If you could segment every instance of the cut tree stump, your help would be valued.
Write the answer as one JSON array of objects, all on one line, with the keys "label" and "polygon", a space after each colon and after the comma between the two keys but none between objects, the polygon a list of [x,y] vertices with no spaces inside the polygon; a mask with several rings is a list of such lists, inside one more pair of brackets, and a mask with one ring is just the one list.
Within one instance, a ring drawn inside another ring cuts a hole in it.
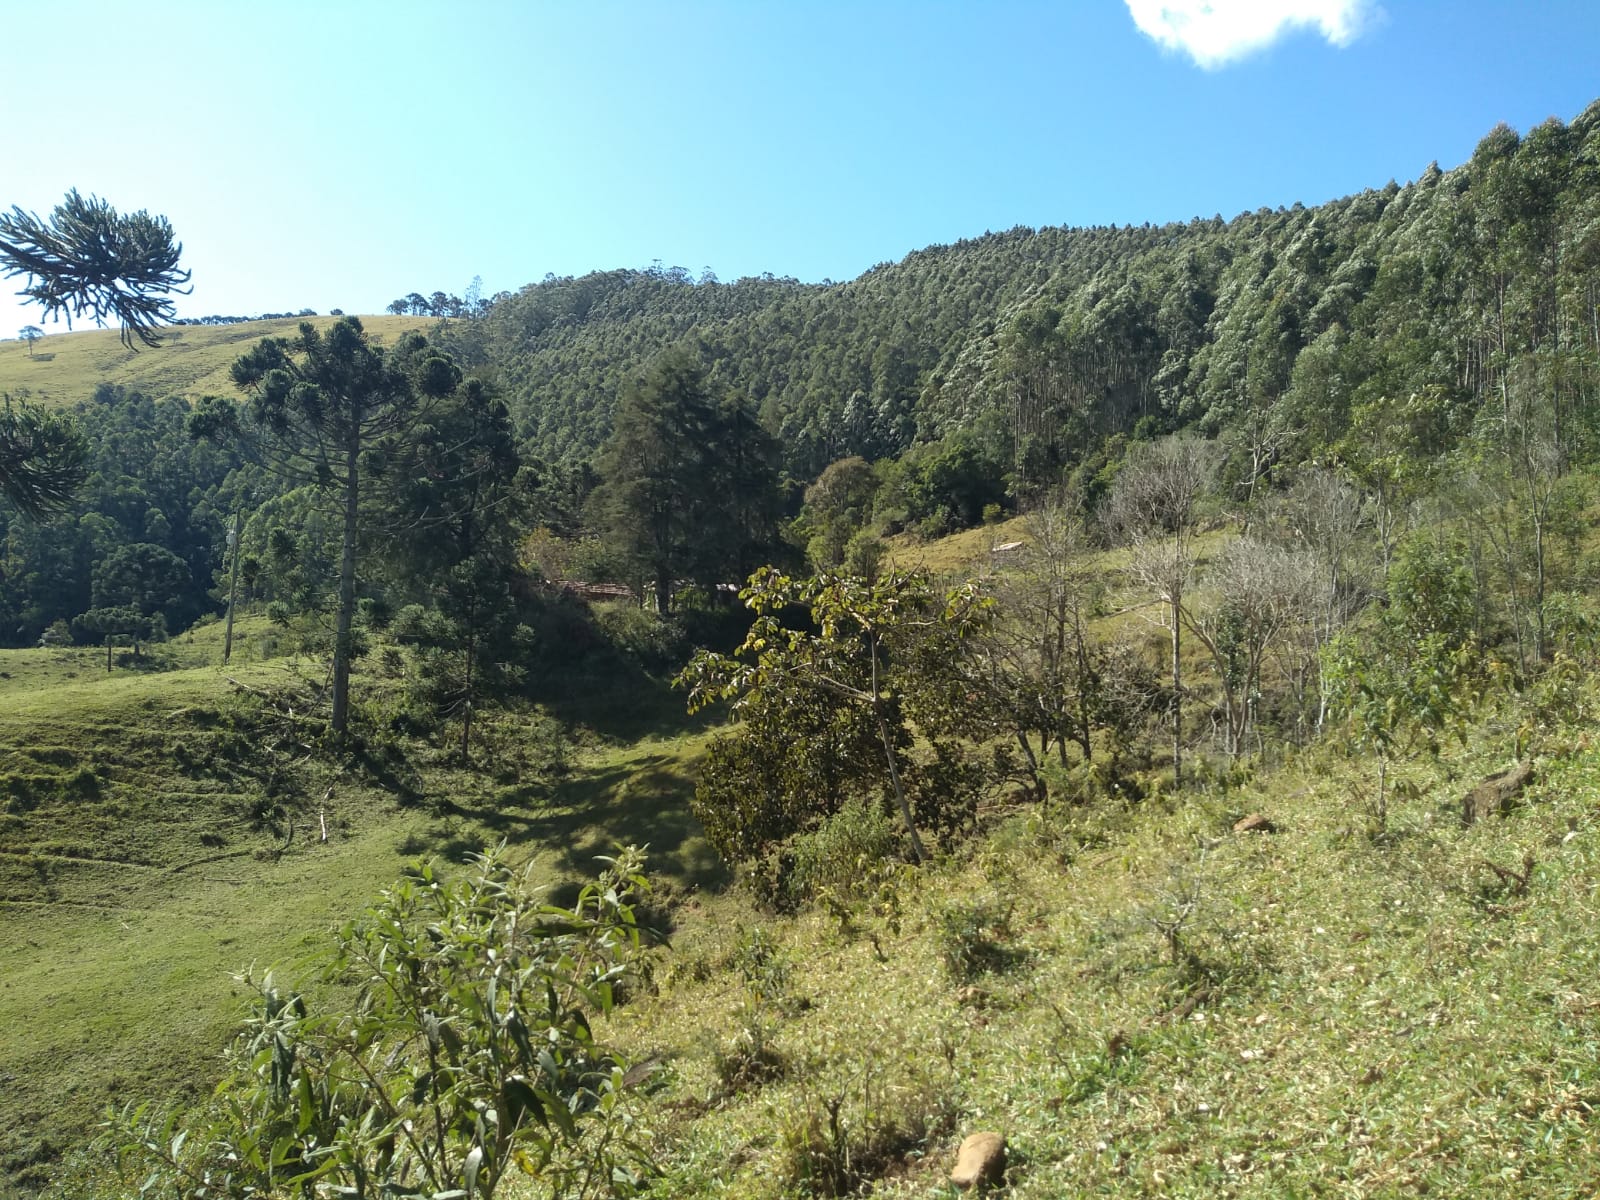
[{"label": "cut tree stump", "polygon": [[1534,772],[1532,760],[1487,776],[1464,797],[1462,808],[1462,824],[1468,827],[1491,816],[1504,816],[1509,812],[1516,797],[1532,782]]}]

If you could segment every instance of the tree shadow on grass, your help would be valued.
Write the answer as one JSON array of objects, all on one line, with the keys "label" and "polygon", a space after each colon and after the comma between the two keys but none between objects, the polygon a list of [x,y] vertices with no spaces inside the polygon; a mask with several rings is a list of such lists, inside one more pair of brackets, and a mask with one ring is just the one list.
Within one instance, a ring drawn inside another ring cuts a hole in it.
[{"label": "tree shadow on grass", "polygon": [[672,687],[669,680],[652,676],[636,666],[626,662],[617,667],[587,675],[562,678],[560,688],[534,697],[567,727],[587,729],[609,741],[630,745],[647,737],[672,738],[706,729],[716,719],[708,713],[688,714],[686,693]]},{"label": "tree shadow on grass", "polygon": [[[594,876],[597,856],[608,856],[629,843],[648,847],[647,872],[683,888],[718,889],[729,883],[730,875],[708,843],[689,805],[694,789],[693,765],[674,755],[644,753],[620,761],[573,769],[566,777],[549,785],[542,803],[534,808],[476,806],[455,801],[448,811],[469,821],[491,839],[530,851],[552,851],[559,869],[579,881]],[[455,859],[481,848],[483,838],[461,829],[437,847],[439,854]],[[557,903],[571,900],[558,888],[552,895]],[[572,896],[580,884],[572,883]]]}]

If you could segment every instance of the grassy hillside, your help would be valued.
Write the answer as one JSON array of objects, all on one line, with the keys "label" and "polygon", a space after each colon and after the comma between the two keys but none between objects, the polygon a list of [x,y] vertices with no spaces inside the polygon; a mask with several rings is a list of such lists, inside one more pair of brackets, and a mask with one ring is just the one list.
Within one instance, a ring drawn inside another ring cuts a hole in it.
[{"label": "grassy hillside", "polygon": [[[1011,1196],[1592,1195],[1600,1183],[1589,1149],[1600,1092],[1594,971],[1600,962],[1600,752],[1590,734],[1600,702],[1590,663],[1560,664],[1524,694],[1489,689],[1436,756],[1419,748],[1393,766],[1387,829],[1373,836],[1374,764],[1332,738],[1252,771],[1198,761],[1189,786],[1129,805],[1108,794],[1087,803],[990,801],[978,836],[921,871],[857,856],[848,826],[835,841],[834,883],[814,910],[780,917],[730,889],[686,809],[703,734],[668,718],[678,697],[579,696],[552,710],[514,714],[485,731],[487,771],[460,771],[427,744],[373,741],[365,764],[344,769],[239,754],[284,733],[227,680],[270,694],[294,690],[295,662],[265,657],[271,631],[247,625],[245,662],[220,671],[215,625],[163,649],[165,671],[115,672],[93,651],[16,651],[0,660],[0,905],[11,919],[0,925],[1,1155],[16,1184],[39,1184],[109,1101],[199,1094],[245,998],[231,973],[253,964],[306,984],[331,926],[357,911],[418,852],[453,859],[500,837],[562,884],[620,842],[645,842],[673,940],[654,952],[650,988],[608,1020],[602,1036],[661,1069],[640,1114],[663,1175],[655,1193],[675,1197],[942,1196],[961,1136],[985,1128],[1009,1139]],[[1460,800],[1475,782],[1533,747],[1536,780],[1505,815],[1463,829]],[[1007,523],[947,543],[896,549],[940,565],[965,564],[1027,530]],[[269,802],[284,789],[304,798],[286,850],[286,810]],[[383,696],[381,665],[365,659],[364,694]],[[1234,831],[1251,812],[1270,819],[1267,831]],[[513,1175],[513,1200],[540,1193]],[[313,833],[325,807],[331,838]]]},{"label": "grassy hillside", "polygon": [[[233,361],[254,342],[264,337],[291,336],[301,321],[297,318],[214,326],[175,326],[164,330],[161,347],[131,351],[121,344],[117,331],[110,329],[48,334],[30,348],[22,340],[0,341],[0,391],[50,405],[65,405],[89,398],[100,383],[118,384],[157,398],[233,393],[228,373]],[[380,340],[390,340],[412,329],[428,329],[437,323],[432,318],[382,315],[361,318],[365,328]],[[319,328],[331,325],[337,317],[309,318]]]},{"label": "grassy hillside", "polygon": [[[1600,1177],[1589,1149],[1600,1092],[1594,979],[1600,944],[1593,884],[1600,869],[1600,760],[1586,733],[1600,698],[1588,683],[1482,709],[1463,747],[1404,766],[1408,796],[1380,841],[1365,832],[1372,766],[1328,747],[1253,781],[1203,786],[1132,811],[1113,805],[996,811],[988,836],[924,874],[865,875],[867,886],[797,920],[724,908],[713,921],[683,922],[655,1000],[624,1011],[614,1029],[636,1053],[665,1062],[664,1086],[650,1106],[670,1196],[689,1196],[944,1195],[957,1144],[971,1130],[998,1130],[1011,1142],[1011,1196],[1592,1196]],[[1531,722],[1542,735],[1537,781],[1509,817],[1462,829],[1460,797],[1480,776],[1509,762],[1515,729]],[[1259,810],[1275,831],[1233,833],[1236,820]]]},{"label": "grassy hillside", "polygon": [[[59,1155],[84,1143],[107,1104],[142,1098],[194,1098],[207,1090],[246,1001],[235,973],[270,968],[316,990],[315,960],[333,928],[356,915],[419,854],[452,861],[504,839],[518,858],[535,858],[553,885],[592,873],[592,858],[633,839],[652,843],[655,870],[669,886],[693,887],[720,878],[720,869],[687,813],[688,779],[700,742],[695,734],[625,744],[584,730],[556,714],[530,712],[485,722],[485,757],[496,769],[464,771],[427,746],[373,743],[368,757],[342,770],[307,754],[292,717],[261,705],[257,694],[297,696],[318,669],[288,657],[262,657],[275,640],[265,623],[244,622],[230,668],[220,668],[221,626],[215,624],[152,650],[142,665],[121,659],[107,676],[103,650],[33,650],[0,652],[0,963],[0,1193],[42,1185]],[[384,679],[366,674],[357,684],[368,698],[382,695]]]}]

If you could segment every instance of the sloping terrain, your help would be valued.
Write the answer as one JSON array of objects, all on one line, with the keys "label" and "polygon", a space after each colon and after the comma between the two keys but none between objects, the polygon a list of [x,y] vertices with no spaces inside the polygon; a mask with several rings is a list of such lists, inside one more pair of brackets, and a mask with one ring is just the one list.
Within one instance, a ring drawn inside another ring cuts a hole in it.
[{"label": "sloping terrain", "polygon": [[[293,336],[301,320],[296,318],[211,326],[174,326],[163,329],[160,347],[131,350],[121,344],[116,329],[91,329],[49,334],[30,345],[20,340],[0,341],[0,392],[53,406],[68,405],[89,399],[100,384],[118,385],[157,398],[182,396],[192,400],[208,394],[233,395],[234,389],[228,374],[234,360],[260,338]],[[365,328],[379,340],[391,340],[413,329],[427,330],[438,322],[424,317],[380,315],[360,318]],[[325,316],[306,319],[321,329],[331,325],[337,318]]]},{"label": "sloping terrain", "polygon": [[[61,1157],[85,1145],[107,1105],[148,1099],[162,1104],[206,1094],[249,994],[234,976],[268,969],[314,992],[331,930],[355,917],[420,854],[454,862],[504,839],[518,859],[535,858],[552,885],[593,873],[593,858],[632,840],[651,841],[660,878],[692,886],[721,876],[687,809],[688,773],[699,746],[695,736],[626,744],[585,734],[533,710],[483,722],[484,764],[467,771],[426,745],[377,742],[345,767],[306,744],[308,730],[293,718],[322,674],[308,662],[258,655],[274,643],[269,625],[256,619],[240,622],[233,665],[220,668],[221,624],[148,648],[139,664],[123,649],[108,676],[104,650],[47,649],[0,652],[0,964],[0,1193],[43,1186]],[[383,679],[362,675],[364,693],[380,711]]]},{"label": "sloping terrain", "polygon": [[[863,886],[798,919],[723,908],[712,921],[683,920],[655,999],[622,1011],[614,1030],[639,1055],[665,1064],[649,1113],[671,1196],[946,1195],[957,1144],[972,1130],[999,1131],[1010,1143],[1010,1196],[1582,1196],[1600,1185],[1591,1145],[1600,1104],[1600,1000],[1593,985],[1600,956],[1600,759],[1587,732],[1600,699],[1592,683],[1569,683],[1520,700],[1494,700],[1478,712],[1465,743],[1400,766],[1403,789],[1384,837],[1369,837],[1373,766],[1331,744],[1250,780],[1221,778],[1143,805],[1026,806],[996,820],[987,836],[926,873],[886,874],[859,863]],[[1462,828],[1461,799],[1482,775],[1509,764],[1528,726],[1539,730],[1534,782],[1506,816]],[[1260,812],[1266,828],[1235,832],[1239,819]]]}]

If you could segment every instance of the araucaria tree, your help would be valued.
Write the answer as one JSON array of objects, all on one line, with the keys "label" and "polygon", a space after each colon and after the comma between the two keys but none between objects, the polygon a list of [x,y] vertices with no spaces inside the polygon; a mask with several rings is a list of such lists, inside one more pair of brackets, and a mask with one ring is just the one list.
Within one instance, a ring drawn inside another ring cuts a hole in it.
[{"label": "araucaria tree", "polygon": [[485,687],[511,682],[518,675],[512,652],[532,639],[529,629],[518,624],[512,585],[516,572],[515,518],[526,494],[518,485],[519,463],[506,407],[481,380],[469,379],[406,443],[384,459],[383,472],[391,537],[383,538],[385,562],[401,594],[418,600],[401,611],[395,625],[400,638],[414,646],[422,664],[423,687],[443,714],[460,718],[460,751],[464,761],[470,758],[474,715]]},{"label": "araucaria tree", "polygon": [[411,334],[387,351],[373,344],[356,318],[344,317],[322,334],[310,322],[302,323],[295,339],[265,339],[233,364],[232,379],[249,398],[243,408],[211,396],[200,403],[190,423],[196,436],[237,436],[247,441],[276,473],[292,486],[311,486],[332,500],[341,528],[333,667],[332,731],[342,736],[348,725],[350,671],[364,505],[382,473],[366,469],[395,453],[441,400],[455,392],[463,377],[451,360],[430,350],[422,336]]},{"label": "araucaria tree", "polygon": [[[0,277],[25,277],[26,285],[18,294],[40,305],[47,316],[59,314],[70,320],[88,314],[98,322],[110,316],[120,322],[123,343],[131,347],[135,336],[146,345],[157,345],[156,325],[173,317],[174,309],[169,293],[185,294],[189,273],[177,267],[181,250],[166,219],[143,211],[122,216],[108,203],[92,196],[86,200],[74,189],[46,220],[17,208],[0,215]],[[67,506],[86,476],[87,446],[72,419],[25,403],[14,405],[7,395],[0,416],[0,492],[25,514],[34,519]],[[34,342],[44,331],[30,324],[20,331],[32,357]]]},{"label": "araucaria tree", "polygon": [[68,416],[25,403],[15,404],[7,394],[0,409],[0,493],[22,512],[34,520],[67,507],[87,475],[88,447],[76,423]]},{"label": "araucaria tree", "polygon": [[123,343],[131,348],[135,337],[149,347],[159,343],[156,327],[174,317],[173,293],[186,294],[190,273],[177,267],[182,248],[166,218],[143,211],[121,215],[110,203],[93,196],[84,199],[74,188],[46,220],[14,206],[9,213],[0,213],[0,269],[6,277],[26,276],[26,285],[19,294],[41,306],[46,316],[60,315],[69,320],[87,315],[99,323],[109,318],[119,322]]}]

